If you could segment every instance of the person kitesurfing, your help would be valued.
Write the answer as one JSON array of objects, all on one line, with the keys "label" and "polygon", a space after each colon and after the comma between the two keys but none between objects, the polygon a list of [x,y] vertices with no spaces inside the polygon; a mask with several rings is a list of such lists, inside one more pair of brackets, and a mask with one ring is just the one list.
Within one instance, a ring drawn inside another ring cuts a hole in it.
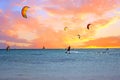
[{"label": "person kitesurfing", "polygon": [[64,52],[70,54],[71,47],[69,46],[68,46],[67,50],[68,51]]},{"label": "person kitesurfing", "polygon": [[9,44],[6,48],[6,49],[8,52],[10,48]]},{"label": "person kitesurfing", "polygon": [[42,49],[45,49],[45,47],[44,45]]}]

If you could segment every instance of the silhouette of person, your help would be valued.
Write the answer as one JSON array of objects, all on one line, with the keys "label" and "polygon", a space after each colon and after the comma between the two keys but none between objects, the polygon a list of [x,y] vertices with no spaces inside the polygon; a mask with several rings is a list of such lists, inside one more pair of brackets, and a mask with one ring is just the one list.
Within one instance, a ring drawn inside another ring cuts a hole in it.
[{"label": "silhouette of person", "polygon": [[10,48],[9,44],[6,49],[8,52]]},{"label": "silhouette of person", "polygon": [[71,47],[69,45],[66,52],[66,53],[70,54]]}]

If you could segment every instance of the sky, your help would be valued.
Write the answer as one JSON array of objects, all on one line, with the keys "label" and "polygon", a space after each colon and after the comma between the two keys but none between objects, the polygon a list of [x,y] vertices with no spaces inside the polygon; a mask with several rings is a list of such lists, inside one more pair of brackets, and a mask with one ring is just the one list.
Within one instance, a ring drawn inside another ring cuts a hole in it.
[{"label": "sky", "polygon": [[[73,48],[120,48],[120,0],[0,0],[0,48],[7,48],[5,47],[10,44],[11,48],[32,48],[36,49],[41,48],[44,46],[47,48],[65,48],[69,46],[69,45]],[[29,6],[30,8],[26,11],[27,18],[25,18],[21,15],[21,11],[24,6]],[[91,29],[87,29],[87,24],[92,24],[88,27]],[[64,28],[67,27],[66,31]],[[79,37],[78,35],[80,35],[80,39]]]}]

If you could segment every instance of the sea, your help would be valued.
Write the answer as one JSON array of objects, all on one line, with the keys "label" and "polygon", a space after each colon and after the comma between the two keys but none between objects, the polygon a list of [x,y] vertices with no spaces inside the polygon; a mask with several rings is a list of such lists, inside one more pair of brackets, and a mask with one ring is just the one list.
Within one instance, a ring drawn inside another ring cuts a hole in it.
[{"label": "sea", "polygon": [[0,80],[120,80],[120,49],[75,49],[71,50],[70,54],[65,53],[65,49],[12,49],[8,51],[1,49],[0,52]]}]

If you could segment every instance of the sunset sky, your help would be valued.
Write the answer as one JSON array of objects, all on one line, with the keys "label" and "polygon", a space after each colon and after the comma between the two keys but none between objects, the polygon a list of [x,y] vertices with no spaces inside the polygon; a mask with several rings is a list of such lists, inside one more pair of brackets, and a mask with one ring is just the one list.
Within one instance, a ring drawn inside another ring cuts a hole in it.
[{"label": "sunset sky", "polygon": [[[73,48],[108,48],[106,47],[113,48],[120,48],[120,0],[0,0],[0,48],[4,48],[8,45],[10,45],[12,49],[13,48],[41,48],[44,46],[47,48],[65,48],[70,45]],[[22,17],[21,13],[21,9],[25,6],[29,6],[30,7],[27,12],[27,18]],[[87,24],[91,24],[89,31],[87,28]],[[67,27],[66,31],[63,27]],[[78,34],[80,35],[80,39],[78,38]]]}]

